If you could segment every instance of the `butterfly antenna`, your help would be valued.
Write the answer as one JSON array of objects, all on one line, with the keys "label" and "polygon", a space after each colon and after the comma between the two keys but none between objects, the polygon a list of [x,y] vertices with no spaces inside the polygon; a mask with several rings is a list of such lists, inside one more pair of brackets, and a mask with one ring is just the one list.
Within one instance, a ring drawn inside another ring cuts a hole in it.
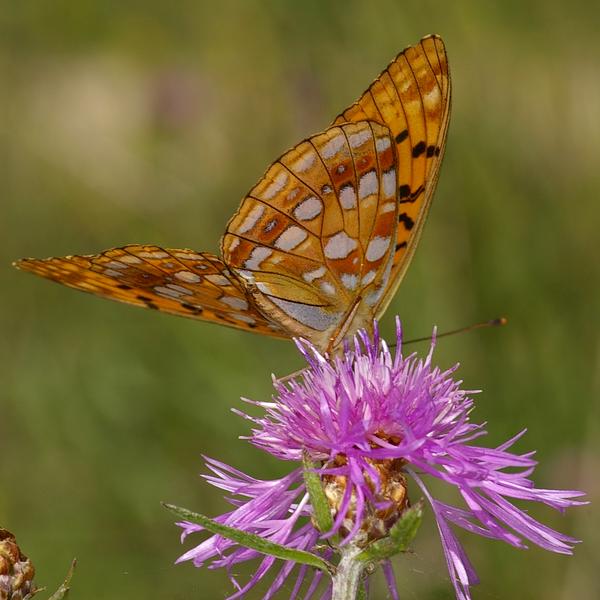
[{"label": "butterfly antenna", "polygon": [[291,380],[294,379],[303,373],[308,368],[303,368],[285,376],[275,378],[274,381],[278,383],[286,383]]},{"label": "butterfly antenna", "polygon": [[[502,326],[506,325],[508,321],[506,317],[501,317],[490,320],[474,324],[461,328],[436,334],[436,339],[457,334],[464,333],[483,328]],[[432,337],[431,335],[422,337],[410,339],[402,342],[403,345],[416,343],[426,341],[431,341]],[[390,346],[395,346],[395,344],[390,344]]]},{"label": "butterfly antenna", "polygon": [[[508,319],[504,316],[464,327],[436,334],[436,339],[457,334],[469,332],[478,329],[493,327],[503,326],[508,323]],[[280,377],[275,377],[274,380],[279,383],[285,383],[297,377],[309,368],[303,368],[288,375]],[[403,346],[407,344],[412,344],[426,341],[430,342],[433,336],[429,335],[404,341],[402,343]],[[388,347],[394,347],[398,344],[394,342],[388,344]]]}]

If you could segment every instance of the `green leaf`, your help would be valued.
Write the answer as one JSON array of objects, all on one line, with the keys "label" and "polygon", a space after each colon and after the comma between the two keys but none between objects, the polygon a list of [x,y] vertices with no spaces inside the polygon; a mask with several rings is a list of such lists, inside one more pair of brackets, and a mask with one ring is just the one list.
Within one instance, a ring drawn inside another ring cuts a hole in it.
[{"label": "green leaf", "polygon": [[331,514],[329,503],[325,494],[320,476],[315,470],[316,466],[311,460],[307,452],[303,451],[303,471],[304,481],[309,495],[310,501],[313,511],[313,516],[317,529],[322,533],[330,531],[333,526],[333,520]]},{"label": "green leaf", "polygon": [[48,600],[63,600],[68,594],[70,590],[70,586],[71,580],[73,576],[76,565],[76,559],[74,559],[71,565],[66,577],[64,581],[59,588]]},{"label": "green leaf", "polygon": [[335,573],[335,566],[316,555],[309,552],[289,548],[285,546],[271,542],[257,535],[227,526],[217,522],[203,515],[166,503],[161,503],[164,507],[183,519],[199,524],[207,530],[237,543],[243,546],[280,559],[293,561],[320,569],[332,575]]},{"label": "green leaf", "polygon": [[422,520],[423,506],[421,501],[406,510],[405,510],[400,519],[394,524],[389,533],[388,537],[376,541],[369,545],[357,558],[362,561],[385,560],[396,554],[407,551],[417,532]]}]

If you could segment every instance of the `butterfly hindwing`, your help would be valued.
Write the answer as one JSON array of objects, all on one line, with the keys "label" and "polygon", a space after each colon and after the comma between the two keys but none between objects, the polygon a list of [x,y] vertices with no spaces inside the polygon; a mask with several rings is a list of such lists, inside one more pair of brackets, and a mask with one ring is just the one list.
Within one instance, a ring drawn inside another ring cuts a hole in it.
[{"label": "butterfly hindwing", "polygon": [[395,292],[409,264],[419,239],[436,185],[444,149],[449,119],[450,103],[450,79],[444,43],[439,36],[428,36],[413,47],[408,48],[398,55],[365,92],[360,99],[339,115],[334,124],[372,119],[386,125],[391,132],[397,154],[398,170],[398,225],[395,246],[395,255],[389,286],[377,307],[374,316],[378,316],[384,311]]},{"label": "butterfly hindwing", "polygon": [[111,249],[97,255],[77,256],[43,259],[22,259],[15,265],[21,269],[26,270],[71,287],[117,301],[196,319],[217,322],[233,327],[281,337],[283,332],[259,313],[238,282],[219,258],[211,254],[182,249],[167,249],[151,245],[130,245],[122,248]]},{"label": "butterfly hindwing", "polygon": [[290,335],[304,335],[320,346],[327,348],[341,327],[350,328],[349,317],[355,306],[361,309],[356,314],[356,327],[365,326],[371,321],[372,307],[385,288],[391,265],[397,223],[396,182],[396,157],[389,129],[377,123],[365,121],[335,126],[301,143],[277,160],[243,201],[238,211],[228,225],[222,244],[224,262],[254,290],[254,297],[261,310],[286,328]]}]

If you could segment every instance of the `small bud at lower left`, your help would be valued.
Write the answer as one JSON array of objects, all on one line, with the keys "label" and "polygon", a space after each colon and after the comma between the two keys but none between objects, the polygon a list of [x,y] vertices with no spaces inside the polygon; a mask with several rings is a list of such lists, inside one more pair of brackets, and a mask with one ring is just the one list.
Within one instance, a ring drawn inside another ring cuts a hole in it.
[{"label": "small bud at lower left", "polygon": [[0,600],[27,600],[32,597],[38,591],[33,582],[35,570],[31,562],[20,550],[12,533],[5,529],[0,528]]}]

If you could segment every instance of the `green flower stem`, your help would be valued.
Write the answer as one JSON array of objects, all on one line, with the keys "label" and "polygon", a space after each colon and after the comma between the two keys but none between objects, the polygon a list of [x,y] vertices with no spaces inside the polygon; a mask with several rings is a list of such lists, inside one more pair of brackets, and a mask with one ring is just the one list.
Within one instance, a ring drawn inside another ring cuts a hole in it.
[{"label": "green flower stem", "polygon": [[362,585],[362,576],[363,572],[367,566],[364,561],[360,561],[357,557],[361,553],[361,549],[351,543],[342,549],[341,554],[341,559],[337,567],[337,570],[333,578],[332,600],[354,600],[358,598]]}]

